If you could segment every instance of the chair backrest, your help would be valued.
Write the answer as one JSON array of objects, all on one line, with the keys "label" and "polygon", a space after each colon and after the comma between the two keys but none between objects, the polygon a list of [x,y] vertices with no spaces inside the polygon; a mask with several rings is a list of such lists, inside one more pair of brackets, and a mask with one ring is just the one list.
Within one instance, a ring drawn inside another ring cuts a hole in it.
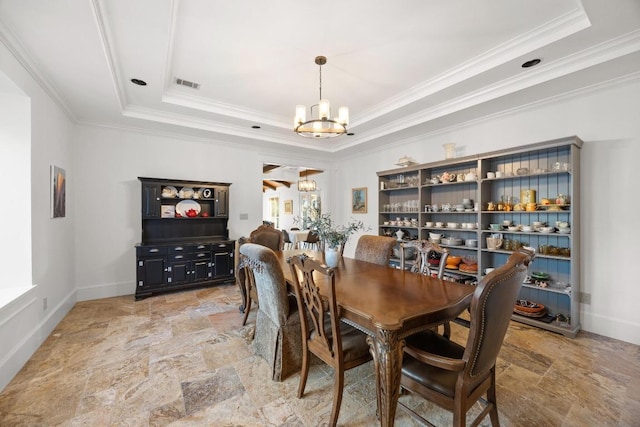
[{"label": "chair backrest", "polygon": [[504,265],[496,269],[482,279],[475,290],[470,309],[470,329],[463,359],[466,361],[464,376],[473,381],[473,377],[480,377],[494,366],[496,359],[501,348],[522,283],[526,276],[528,264],[534,259],[534,253],[525,249],[521,249],[512,254]]},{"label": "chair backrest", "polygon": [[244,262],[250,269],[253,274],[253,284],[255,285],[260,303],[260,309],[277,325],[284,325],[289,315],[289,306],[288,293],[283,271],[279,261],[274,251],[267,247],[253,243],[245,243],[240,248],[240,252],[245,258]]},{"label": "chair backrest", "polygon": [[[339,317],[335,292],[335,279],[334,270],[304,254],[291,257],[288,261],[294,281],[297,300],[300,314],[305,312],[306,316],[301,316],[303,340],[306,340],[310,351],[328,363],[342,355],[342,342],[340,334]],[[326,298],[321,297],[319,289],[314,279],[314,272],[327,276]],[[324,328],[329,320],[331,325],[331,331]]]},{"label": "chair backrest", "polygon": [[259,244],[260,245],[265,246],[275,251],[282,251],[284,243],[283,238],[283,234],[278,230],[271,226],[267,225],[260,225],[258,228],[252,231],[249,238],[250,238],[251,243]]},{"label": "chair backrest", "polygon": [[[412,249],[416,252],[416,260],[411,269],[412,272],[429,275],[435,274],[439,278],[443,277],[448,252],[438,244],[430,242],[427,240],[416,240],[404,242],[400,244],[401,254],[401,265],[404,266],[408,251]],[[438,254],[437,263],[432,262],[436,259],[432,258],[433,253]]]},{"label": "chair backrest", "polygon": [[290,239],[289,233],[284,229],[281,230],[283,238],[283,243],[292,243],[292,241]]},{"label": "chair backrest", "polygon": [[398,241],[394,238],[386,236],[366,235],[362,235],[359,239],[357,244],[354,259],[370,262],[381,265],[388,265],[393,248]]},{"label": "chair backrest", "polygon": [[306,241],[308,243],[318,243],[320,239],[319,237],[319,233],[315,230],[310,230],[307,236]]}]

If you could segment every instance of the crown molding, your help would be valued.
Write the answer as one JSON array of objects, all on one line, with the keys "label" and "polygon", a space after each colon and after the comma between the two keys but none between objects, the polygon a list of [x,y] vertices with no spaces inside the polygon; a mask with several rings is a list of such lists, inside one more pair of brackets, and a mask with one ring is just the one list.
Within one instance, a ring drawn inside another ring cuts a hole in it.
[{"label": "crown molding", "polygon": [[287,123],[279,116],[271,115],[252,110],[235,105],[214,101],[203,97],[186,94],[174,88],[169,88],[162,97],[162,102],[208,112],[220,115],[248,121],[250,123],[258,123],[284,129],[292,130],[293,126]]},{"label": "crown molding", "polygon": [[126,95],[123,85],[126,79],[123,79],[119,71],[120,69],[117,59],[117,55],[113,52],[112,45],[109,41],[113,39],[109,30],[110,26],[108,24],[100,6],[100,0],[91,0],[90,3],[98,32],[100,42],[111,79],[120,109],[124,110],[127,103]]},{"label": "crown molding", "polygon": [[0,41],[8,50],[15,59],[34,80],[37,85],[45,92],[69,119],[73,123],[78,123],[78,118],[68,106],[64,99],[51,81],[43,74],[39,72],[36,63],[29,54],[22,46],[18,40],[0,19]]},{"label": "crown molding", "polygon": [[580,7],[556,18],[547,23],[480,54],[456,67],[417,85],[410,89],[396,95],[384,102],[359,113],[352,121],[353,127],[363,124],[466,80],[535,50],[571,35],[590,26],[591,24],[584,9]]},{"label": "crown molding", "polygon": [[493,100],[502,96],[522,90],[617,58],[629,54],[640,51],[640,30],[634,31],[574,54],[541,66],[524,75],[519,75],[485,87],[470,93],[407,116],[373,129],[365,134],[359,134],[358,138],[341,148],[347,148],[386,136],[440,117]]}]

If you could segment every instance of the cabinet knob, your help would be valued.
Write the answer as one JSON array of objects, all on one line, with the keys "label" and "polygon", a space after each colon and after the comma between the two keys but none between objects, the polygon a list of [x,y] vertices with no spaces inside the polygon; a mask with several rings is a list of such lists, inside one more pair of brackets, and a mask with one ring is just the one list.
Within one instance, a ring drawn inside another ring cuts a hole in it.
[{"label": "cabinet knob", "polygon": [[154,249],[150,249],[149,252],[151,253],[155,253],[159,251],[159,249],[157,248],[152,248]]}]

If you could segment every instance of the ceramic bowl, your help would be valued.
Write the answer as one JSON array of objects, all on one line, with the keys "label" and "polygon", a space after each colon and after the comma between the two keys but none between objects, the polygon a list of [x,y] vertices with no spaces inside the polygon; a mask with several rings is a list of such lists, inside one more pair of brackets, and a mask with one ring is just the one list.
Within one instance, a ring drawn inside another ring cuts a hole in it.
[{"label": "ceramic bowl", "polygon": [[496,231],[498,231],[502,229],[501,224],[489,224],[490,229]]},{"label": "ceramic bowl", "polygon": [[521,228],[523,232],[532,232],[534,230],[533,226],[527,225],[523,225]]},{"label": "ceramic bowl", "polygon": [[542,233],[551,233],[555,231],[555,228],[553,227],[540,227],[539,231]]}]

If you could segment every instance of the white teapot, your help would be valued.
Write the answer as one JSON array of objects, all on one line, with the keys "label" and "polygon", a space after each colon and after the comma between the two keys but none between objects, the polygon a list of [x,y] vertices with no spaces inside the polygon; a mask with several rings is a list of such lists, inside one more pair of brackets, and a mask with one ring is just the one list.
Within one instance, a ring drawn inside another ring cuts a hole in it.
[{"label": "white teapot", "polygon": [[402,239],[404,236],[404,231],[400,230],[399,230],[395,233],[396,235],[398,240],[402,240]]},{"label": "white teapot", "polygon": [[477,177],[475,173],[473,172],[471,172],[466,174],[464,180],[467,181],[477,181]]}]

